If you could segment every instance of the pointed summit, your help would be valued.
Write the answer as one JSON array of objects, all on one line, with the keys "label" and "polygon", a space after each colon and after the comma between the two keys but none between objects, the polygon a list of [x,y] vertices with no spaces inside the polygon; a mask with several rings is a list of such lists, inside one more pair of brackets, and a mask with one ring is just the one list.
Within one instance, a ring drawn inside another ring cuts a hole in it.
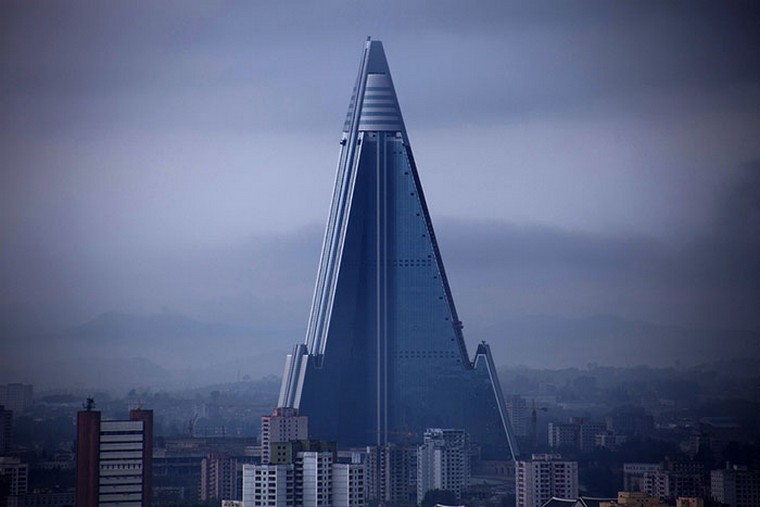
[{"label": "pointed summit", "polygon": [[[368,40],[365,44],[358,77],[355,85],[343,129],[344,132],[365,131],[404,131],[403,122],[384,51],[381,41]],[[355,106],[359,104],[358,112]]]},{"label": "pointed summit", "polygon": [[473,441],[482,445],[483,455],[502,458],[516,454],[505,406],[488,345],[479,346],[472,361],[469,357],[430,217],[381,42],[366,41],[342,136],[340,158],[305,341],[287,357],[278,406],[296,408],[307,417],[314,437],[336,441],[342,445],[379,445],[420,435],[429,427],[462,428],[469,432]]}]

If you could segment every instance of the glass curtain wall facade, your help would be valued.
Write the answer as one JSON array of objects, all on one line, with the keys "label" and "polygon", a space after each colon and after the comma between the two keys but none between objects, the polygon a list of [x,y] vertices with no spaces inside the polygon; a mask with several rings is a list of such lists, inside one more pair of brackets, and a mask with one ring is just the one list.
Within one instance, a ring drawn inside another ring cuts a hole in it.
[{"label": "glass curtain wall facade", "polygon": [[510,433],[508,417],[488,345],[480,344],[472,360],[468,355],[415,164],[381,42],[367,40],[343,131],[338,169],[305,342],[296,346],[287,358],[278,406],[295,408],[309,417],[310,435],[315,438],[335,440],[342,445],[372,445],[419,440],[427,427],[464,428],[488,456],[505,458],[517,454]]}]

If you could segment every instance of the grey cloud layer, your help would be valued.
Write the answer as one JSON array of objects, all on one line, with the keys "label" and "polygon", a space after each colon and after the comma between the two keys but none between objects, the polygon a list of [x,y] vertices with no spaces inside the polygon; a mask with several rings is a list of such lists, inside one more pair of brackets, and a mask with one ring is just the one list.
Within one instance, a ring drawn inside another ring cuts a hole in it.
[{"label": "grey cloud layer", "polygon": [[46,307],[30,315],[69,313],[73,321],[107,309],[175,307],[198,316],[238,322],[256,316],[305,321],[337,151],[337,141],[363,38],[369,34],[384,41],[460,308],[476,322],[489,322],[504,313],[615,314],[664,321],[760,328],[753,309],[758,307],[758,169],[749,162],[760,159],[760,59],[760,6],[747,2],[483,2],[476,8],[462,2],[321,3],[97,2],[35,3],[10,1],[0,7],[0,301],[9,309]]}]

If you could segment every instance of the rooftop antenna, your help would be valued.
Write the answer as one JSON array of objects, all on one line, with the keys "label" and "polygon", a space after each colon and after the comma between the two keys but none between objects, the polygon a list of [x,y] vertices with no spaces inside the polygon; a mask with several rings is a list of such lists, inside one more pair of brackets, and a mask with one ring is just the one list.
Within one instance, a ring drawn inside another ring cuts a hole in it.
[{"label": "rooftop antenna", "polygon": [[84,403],[82,404],[83,408],[87,411],[92,411],[93,407],[95,406],[95,402],[93,398],[92,397],[88,397]]}]

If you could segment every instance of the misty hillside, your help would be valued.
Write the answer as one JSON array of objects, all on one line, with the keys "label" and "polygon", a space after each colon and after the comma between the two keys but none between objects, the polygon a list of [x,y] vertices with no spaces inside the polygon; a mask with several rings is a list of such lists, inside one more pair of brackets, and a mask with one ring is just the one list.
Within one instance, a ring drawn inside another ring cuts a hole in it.
[{"label": "misty hillside", "polygon": [[281,374],[286,351],[303,338],[299,329],[274,331],[200,321],[180,314],[168,313],[143,315],[109,312],[100,315],[88,322],[54,333],[21,336],[13,335],[3,339],[0,361],[0,382],[22,381],[50,387],[98,385],[108,389],[127,386],[185,386],[228,381],[246,375],[255,378]]},{"label": "misty hillside", "polygon": [[467,334],[469,339],[489,341],[497,364],[514,366],[521,365],[536,368],[586,367],[590,363],[621,367],[643,365],[658,367],[672,366],[677,362],[685,367],[707,362],[745,358],[760,359],[760,334],[754,331],[677,327],[627,320],[611,316],[595,316],[578,320],[553,316],[525,316],[509,319]]},{"label": "misty hillside", "polygon": [[206,338],[210,336],[223,337],[235,337],[252,334],[252,330],[247,328],[231,326],[223,324],[202,322],[179,314],[171,313],[144,315],[139,315],[114,312],[108,312],[98,316],[94,319],[79,326],[72,328],[67,334],[82,338],[117,340],[128,340],[133,337],[140,336],[153,339],[168,340],[175,338]]},{"label": "misty hillside", "polygon": [[[270,375],[281,375],[285,356],[303,337],[301,329],[272,331],[200,321],[180,314],[168,313],[143,315],[108,312],[80,325],[56,333],[33,335],[4,340],[0,357],[0,382],[22,381],[49,387],[78,386],[97,386],[112,388],[139,386],[181,387],[229,381],[246,376],[255,379]],[[602,366],[635,366],[643,364],[656,367],[679,365],[687,367],[709,362],[760,357],[760,335],[756,332],[675,327],[630,321],[610,316],[571,319],[553,316],[528,316],[509,319],[480,330],[467,330],[466,336],[471,342],[485,340],[489,342],[498,365],[549,368],[585,367],[592,362]]]}]

